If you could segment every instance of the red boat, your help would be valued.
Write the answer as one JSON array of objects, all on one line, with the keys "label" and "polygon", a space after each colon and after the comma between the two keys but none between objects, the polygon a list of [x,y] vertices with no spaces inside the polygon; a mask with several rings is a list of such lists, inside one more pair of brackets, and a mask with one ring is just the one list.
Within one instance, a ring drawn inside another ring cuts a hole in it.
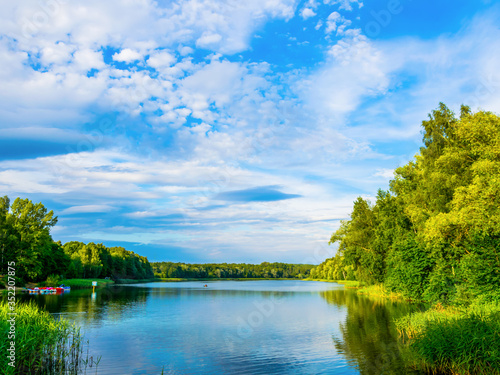
[{"label": "red boat", "polygon": [[59,294],[64,293],[65,289],[64,287],[36,287],[32,289],[27,289],[30,294]]}]

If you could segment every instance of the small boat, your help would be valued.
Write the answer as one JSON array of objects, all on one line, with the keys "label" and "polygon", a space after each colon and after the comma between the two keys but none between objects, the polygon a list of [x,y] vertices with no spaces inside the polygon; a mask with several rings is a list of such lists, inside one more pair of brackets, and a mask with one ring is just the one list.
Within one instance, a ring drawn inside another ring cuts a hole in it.
[{"label": "small boat", "polygon": [[53,294],[57,293],[57,292],[56,288],[52,287],[42,287],[44,288],[39,288],[41,294]]},{"label": "small boat", "polygon": [[58,287],[38,287],[30,288],[26,289],[29,294],[61,294],[65,292],[69,292],[71,287],[67,287],[63,285],[62,285]]},{"label": "small boat", "polygon": [[66,286],[63,284],[62,284],[58,287],[61,288],[66,292],[68,292],[72,289],[71,288],[70,286]]}]

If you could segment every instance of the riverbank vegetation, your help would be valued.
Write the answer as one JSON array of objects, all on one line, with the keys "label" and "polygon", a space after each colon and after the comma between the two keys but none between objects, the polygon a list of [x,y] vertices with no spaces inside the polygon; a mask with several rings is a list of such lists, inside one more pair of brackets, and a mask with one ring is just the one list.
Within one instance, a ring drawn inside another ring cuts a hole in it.
[{"label": "riverbank vegetation", "polygon": [[161,278],[205,279],[284,279],[288,278],[297,279],[302,279],[308,277],[314,265],[300,264],[274,263],[264,262],[260,264],[234,264],[230,263],[212,264],[193,264],[166,262],[153,262],[152,265],[155,276]]},{"label": "riverbank vegetation", "polygon": [[[2,354],[0,358],[0,367],[5,375],[16,374],[43,374],[47,373],[54,374],[76,374],[89,363],[89,359],[83,357],[83,342],[79,328],[62,319],[57,321],[47,312],[41,310],[34,304],[17,304],[15,310],[15,337],[9,339],[7,333],[11,332],[9,320],[13,319],[10,308],[6,301],[0,301],[0,333],[3,337],[0,341],[0,350]],[[14,359],[9,358],[11,345],[11,341],[15,343]],[[15,366],[8,365],[13,363]]]},{"label": "riverbank vegetation", "polygon": [[48,281],[46,282],[47,286],[54,285],[58,285],[63,284],[72,288],[73,289],[81,289],[92,288],[92,282],[95,281],[97,282],[97,288],[109,286],[115,283],[113,280],[107,279],[100,279],[97,278],[93,279],[61,279],[60,282],[56,282],[56,283]]},{"label": "riverbank vegetation", "polygon": [[451,306],[445,307],[439,304],[427,311],[408,315],[397,320],[396,325],[401,337],[408,345],[415,357],[412,364],[416,367],[423,367],[430,371],[463,375],[470,374],[500,374],[500,303],[487,303],[485,304],[475,304],[464,308]]},{"label": "riverbank vegetation", "polygon": [[[500,301],[500,117],[490,112],[473,112],[464,105],[458,118],[442,103],[423,123],[423,146],[412,161],[396,169],[388,191],[379,190],[373,202],[360,197],[356,200],[349,220],[342,221],[340,227],[331,237],[330,244],[338,244],[338,253],[311,271],[311,277],[317,279],[357,280],[371,287],[371,292],[392,293],[408,300],[424,301],[441,308],[422,313],[416,313],[397,322],[409,346],[426,368],[458,374],[475,373],[500,373],[498,349],[488,349],[494,342],[498,346],[498,311],[496,307]],[[454,314],[455,309],[460,309],[461,313]]]}]

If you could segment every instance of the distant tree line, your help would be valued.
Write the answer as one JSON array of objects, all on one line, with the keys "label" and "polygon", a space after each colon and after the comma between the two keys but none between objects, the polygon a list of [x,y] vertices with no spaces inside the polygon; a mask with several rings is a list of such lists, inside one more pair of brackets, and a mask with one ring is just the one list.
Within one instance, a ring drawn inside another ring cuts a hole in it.
[{"label": "distant tree line", "polygon": [[379,190],[374,204],[360,197],[355,201],[350,219],[342,222],[340,227],[331,237],[330,242],[339,244],[337,255],[329,259],[311,271],[311,277],[321,279],[356,279],[369,284],[382,283],[390,290],[401,293],[409,298],[465,304],[477,298],[500,301],[500,117],[490,112],[471,113],[470,108],[463,105],[458,119],[442,102],[438,109],[432,112],[427,121],[423,121],[423,146],[411,162],[395,170],[395,177],[390,183],[390,191]]},{"label": "distant tree line", "polygon": [[297,278],[301,279],[309,276],[311,269],[315,266],[303,264],[271,263],[266,262],[259,264],[247,264],[243,263],[239,264],[226,263],[214,264],[193,264],[166,262],[151,262],[155,276],[163,278]]},{"label": "distant tree line", "polygon": [[16,276],[25,281],[41,281],[52,275],[58,275],[68,278],[105,278],[103,277],[138,279],[154,277],[151,266],[147,259],[121,247],[114,247],[108,248],[104,245],[91,243],[87,244],[73,241],[63,245],[59,242],[54,242],[50,234],[50,229],[58,222],[52,211],[48,212],[42,203],[34,203],[27,199],[16,198],[11,205],[9,197],[0,197],[0,248],[1,254],[0,273],[6,274],[8,262],[15,261],[16,267]]},{"label": "distant tree line", "polygon": [[90,243],[86,244],[79,242],[73,241],[64,244],[63,248],[64,252],[69,258],[69,262],[66,275],[67,278],[105,278],[103,277],[134,279],[145,279],[154,277],[151,265],[146,257],[138,255],[131,251],[127,251],[122,247],[107,247],[101,244]]}]

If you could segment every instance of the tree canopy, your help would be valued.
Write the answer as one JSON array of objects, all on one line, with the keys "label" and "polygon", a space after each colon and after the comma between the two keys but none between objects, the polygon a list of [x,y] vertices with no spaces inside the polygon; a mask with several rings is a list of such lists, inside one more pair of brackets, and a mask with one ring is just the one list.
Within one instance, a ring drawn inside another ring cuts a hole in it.
[{"label": "tree canopy", "polygon": [[500,299],[500,117],[490,112],[472,113],[469,107],[462,106],[459,119],[444,104],[440,103],[439,107],[430,114],[428,120],[422,122],[423,145],[414,159],[407,164],[396,169],[388,191],[379,191],[374,204],[361,198],[356,200],[349,220],[342,221],[339,229],[332,235],[330,243],[338,243],[338,254],[317,267],[311,274],[316,278],[344,279],[348,278],[357,279],[369,283],[383,283],[390,289],[401,293],[410,298],[430,300],[467,302],[476,297]]}]

